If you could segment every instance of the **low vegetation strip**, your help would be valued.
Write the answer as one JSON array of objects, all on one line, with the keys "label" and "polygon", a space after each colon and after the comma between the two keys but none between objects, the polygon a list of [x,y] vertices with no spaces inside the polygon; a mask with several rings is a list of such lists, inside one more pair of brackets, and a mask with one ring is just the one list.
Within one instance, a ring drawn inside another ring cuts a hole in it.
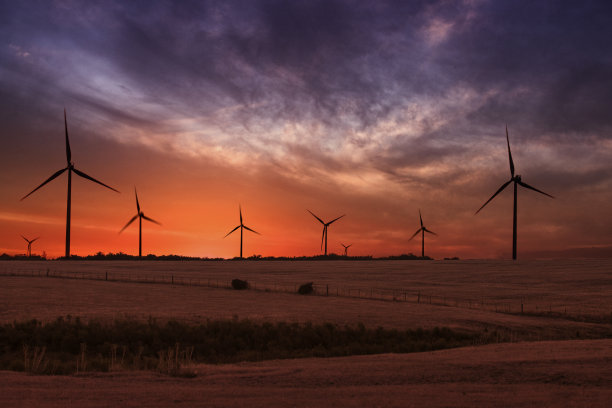
[{"label": "low vegetation strip", "polygon": [[96,320],[85,321],[67,316],[48,323],[33,320],[0,325],[0,369],[31,372],[42,374],[71,374],[83,371],[155,370],[174,375],[190,375],[189,367],[197,363],[223,363],[309,357],[325,357],[385,353],[409,353],[457,347],[483,342],[483,335],[461,333],[444,328],[406,330],[370,329],[361,324],[341,327],[333,324],[259,323],[248,320],[211,320],[201,324],[191,324],[170,320],[163,323],[151,318],[147,321],[125,320],[104,321]]}]

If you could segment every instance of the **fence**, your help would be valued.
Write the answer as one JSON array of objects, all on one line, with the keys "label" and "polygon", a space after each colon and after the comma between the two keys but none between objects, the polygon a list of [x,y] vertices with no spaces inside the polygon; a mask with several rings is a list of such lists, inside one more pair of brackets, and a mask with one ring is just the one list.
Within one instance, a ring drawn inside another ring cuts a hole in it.
[{"label": "fence", "polygon": [[[483,297],[479,299],[452,297],[428,294],[413,290],[397,289],[365,288],[345,287],[326,284],[313,284],[313,295],[320,296],[327,296],[380,301],[402,302],[471,309],[510,314],[547,315],[584,320],[589,320],[585,313],[579,313],[573,308],[574,315],[568,314],[568,306],[558,305],[526,304],[525,298],[504,302],[494,301]],[[166,273],[147,274],[134,272],[129,273],[106,271],[65,271],[47,268],[43,270],[38,269],[8,268],[0,272],[0,276],[38,277],[69,279],[78,279],[99,281],[173,285],[228,289],[232,289],[231,280],[186,277],[178,274]],[[257,291],[297,294],[300,284],[249,282],[250,289]]]}]

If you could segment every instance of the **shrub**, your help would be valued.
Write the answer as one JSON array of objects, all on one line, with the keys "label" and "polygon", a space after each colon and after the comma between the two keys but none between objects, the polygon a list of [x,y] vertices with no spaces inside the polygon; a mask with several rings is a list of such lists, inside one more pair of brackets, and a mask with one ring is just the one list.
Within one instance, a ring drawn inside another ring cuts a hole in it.
[{"label": "shrub", "polygon": [[499,341],[497,337],[458,333],[446,328],[407,330],[389,330],[381,327],[370,329],[361,324],[341,327],[330,323],[315,324],[311,323],[300,324],[295,322],[259,323],[248,320],[209,320],[198,325],[173,320],[163,323],[152,319],[148,321],[124,320],[106,321],[92,320],[84,322],[77,319],[61,318],[44,324],[37,321],[17,322],[0,325],[0,369],[18,370],[39,374],[68,374],[86,371],[153,370],[174,376],[191,377],[196,375],[194,365],[198,363],[227,363],[284,358],[345,356],[354,354],[399,353],[433,350],[473,344],[477,340],[481,342]]},{"label": "shrub", "polygon": [[249,289],[249,284],[246,280],[234,279],[231,282],[232,288],[236,290],[244,290]]},{"label": "shrub", "polygon": [[298,290],[298,293],[302,295],[305,295],[313,293],[314,289],[313,286],[313,282],[309,282],[301,285]]}]

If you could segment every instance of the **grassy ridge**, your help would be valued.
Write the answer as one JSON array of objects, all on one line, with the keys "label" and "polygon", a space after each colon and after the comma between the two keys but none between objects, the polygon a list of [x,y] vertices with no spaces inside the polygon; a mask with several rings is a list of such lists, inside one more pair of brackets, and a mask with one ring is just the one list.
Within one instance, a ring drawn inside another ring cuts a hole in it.
[{"label": "grassy ridge", "polygon": [[162,323],[152,319],[146,322],[133,320],[100,321],[96,320],[84,321],[68,316],[44,324],[35,320],[0,325],[0,369],[50,374],[69,374],[81,371],[105,371],[121,369],[154,370],[175,374],[183,367],[195,363],[225,363],[285,358],[345,356],[365,354],[417,352],[470,345],[481,338],[443,328],[407,330],[369,329],[360,324],[354,327],[329,324],[258,323],[248,320],[211,320],[201,324],[190,324],[172,320]]}]

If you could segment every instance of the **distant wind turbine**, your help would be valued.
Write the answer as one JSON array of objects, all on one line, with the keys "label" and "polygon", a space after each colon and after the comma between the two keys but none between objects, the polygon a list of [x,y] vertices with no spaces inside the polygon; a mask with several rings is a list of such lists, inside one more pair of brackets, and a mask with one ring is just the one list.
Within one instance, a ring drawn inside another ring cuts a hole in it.
[{"label": "distant wind turbine", "polygon": [[342,242],[341,244],[344,248],[344,255],[345,257],[348,256],[348,248],[352,246],[352,244],[346,245],[345,246]]},{"label": "distant wind turbine", "polygon": [[141,211],[138,198],[137,192],[135,187],[136,206],[137,208],[137,214],[132,217],[127,223],[120,231],[119,233],[123,232],[128,226],[138,218],[139,220],[139,258],[143,257],[142,256],[142,219],[143,219],[161,226],[162,224],[148,217]]},{"label": "distant wind turbine", "polygon": [[243,220],[241,210],[241,206],[239,206],[239,208],[240,224],[237,226],[227,234],[224,238],[228,236],[238,229],[239,227],[240,229],[240,258],[243,258],[243,230],[245,229],[254,233],[261,235],[261,234],[248,227],[243,224]]},{"label": "distant wind turbine", "polygon": [[425,256],[424,249],[425,236],[425,232],[438,236],[437,235],[436,233],[432,231],[427,229],[423,224],[422,216],[419,208],[420,225],[422,226],[413,234],[413,236],[409,239],[411,240],[417,236],[420,232],[422,235],[422,258],[426,257]]},{"label": "distant wind turbine", "polygon": [[327,243],[328,229],[329,225],[330,225],[341,218],[345,216],[345,214],[330,221],[326,223],[312,212],[309,210],[307,210],[310,214],[318,220],[323,226],[322,238],[321,245],[322,250],[323,248],[323,243],[325,248],[324,255],[327,255]]},{"label": "distant wind turbine", "polygon": [[119,191],[107,185],[80,171],[74,167],[74,164],[71,160],[71,153],[68,135],[66,115],[66,111],[64,108],[65,130],[65,137],[66,151],[67,167],[64,168],[56,172],[45,181],[25,196],[20,199],[23,200],[42,187],[68,170],[67,206],[66,227],[66,234],[65,255],[66,259],[70,257],[70,233],[71,211],[71,186],[72,172],[83,178],[87,179],[116,192],[120,192]]},{"label": "distant wind turbine", "polygon": [[506,125],[506,133],[508,150],[510,169],[511,176],[510,180],[503,184],[475,213],[477,214],[495,197],[511,183],[514,182],[514,198],[513,221],[513,242],[512,259],[516,261],[517,243],[517,185],[527,188],[554,199],[554,197],[521,181],[521,175],[515,175],[515,170],[510,148],[508,132],[508,129]]},{"label": "distant wind turbine", "polygon": [[27,243],[27,256],[30,257],[31,257],[31,247],[32,243],[39,239],[40,237],[35,238],[31,240],[29,240],[25,237],[22,234],[21,236]]}]

